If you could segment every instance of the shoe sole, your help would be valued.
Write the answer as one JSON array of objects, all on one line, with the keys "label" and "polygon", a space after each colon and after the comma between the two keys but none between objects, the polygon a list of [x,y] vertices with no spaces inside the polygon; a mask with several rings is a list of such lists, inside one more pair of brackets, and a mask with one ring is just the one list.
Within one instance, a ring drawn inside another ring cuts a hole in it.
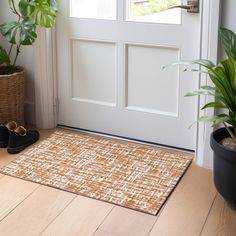
[{"label": "shoe sole", "polygon": [[0,148],[6,148],[8,146],[8,142],[2,141],[0,141]]},{"label": "shoe sole", "polygon": [[18,154],[19,153],[25,149],[29,146],[33,144],[38,141],[38,140],[39,139],[35,140],[27,144],[22,145],[18,147],[13,148],[9,147],[7,148],[7,152],[10,154]]}]

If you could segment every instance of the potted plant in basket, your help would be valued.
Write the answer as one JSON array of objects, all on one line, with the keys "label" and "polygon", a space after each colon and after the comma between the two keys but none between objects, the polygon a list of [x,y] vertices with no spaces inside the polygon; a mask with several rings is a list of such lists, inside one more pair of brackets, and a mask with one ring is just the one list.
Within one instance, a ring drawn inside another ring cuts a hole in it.
[{"label": "potted plant in basket", "polygon": [[211,117],[207,116],[200,117],[199,122],[211,122],[214,127],[223,124],[223,128],[216,129],[211,135],[210,145],[214,152],[214,181],[216,188],[226,201],[231,208],[236,209],[236,37],[235,33],[222,27],[219,31],[221,41],[227,56],[226,60],[221,61],[216,65],[212,62],[208,60],[198,60],[187,62],[180,62],[174,63],[175,65],[182,64],[196,64],[201,66],[202,70],[190,69],[192,71],[198,71],[201,73],[207,73],[214,86],[203,86],[197,91],[187,93],[186,96],[207,95],[215,97],[215,101],[208,103],[202,107],[202,109],[217,108],[222,112]]},{"label": "potted plant in basket", "polygon": [[0,25],[0,33],[10,45],[6,48],[0,45],[0,124],[3,124],[11,120],[14,120],[20,124],[24,123],[24,98],[25,76],[24,68],[17,65],[17,60],[23,46],[28,46],[33,44],[37,38],[36,27],[38,26],[46,28],[49,28],[55,25],[57,13],[57,7],[56,0],[20,0],[16,2],[15,0],[8,0],[9,11],[10,11],[16,16],[16,20],[5,22]]}]

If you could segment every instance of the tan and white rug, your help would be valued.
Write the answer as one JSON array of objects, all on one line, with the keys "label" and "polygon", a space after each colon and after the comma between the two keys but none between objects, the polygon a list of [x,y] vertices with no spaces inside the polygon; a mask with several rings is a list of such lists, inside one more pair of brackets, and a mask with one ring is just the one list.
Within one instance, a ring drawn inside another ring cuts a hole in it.
[{"label": "tan and white rug", "polygon": [[57,130],[48,138],[35,145],[26,151],[17,159],[1,169],[2,173],[60,189],[93,198],[130,208],[155,215],[166,200],[191,162],[192,158],[191,154],[128,142],[120,141],[102,137],[61,130]]}]

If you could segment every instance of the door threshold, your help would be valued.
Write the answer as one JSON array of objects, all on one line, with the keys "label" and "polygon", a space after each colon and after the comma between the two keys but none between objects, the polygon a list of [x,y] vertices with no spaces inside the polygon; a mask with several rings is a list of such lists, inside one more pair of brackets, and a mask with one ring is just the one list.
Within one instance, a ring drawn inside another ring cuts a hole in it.
[{"label": "door threshold", "polygon": [[107,133],[85,129],[68,126],[59,124],[57,126],[58,128],[62,128],[70,130],[77,131],[89,134],[94,134],[99,135],[104,137],[113,138],[119,140],[127,141],[139,144],[144,144],[150,146],[159,147],[178,151],[182,151],[190,153],[194,153],[195,151],[193,150],[177,147],[172,146],[158,143],[141,140],[127,137],[120,136],[118,135],[114,135]]}]

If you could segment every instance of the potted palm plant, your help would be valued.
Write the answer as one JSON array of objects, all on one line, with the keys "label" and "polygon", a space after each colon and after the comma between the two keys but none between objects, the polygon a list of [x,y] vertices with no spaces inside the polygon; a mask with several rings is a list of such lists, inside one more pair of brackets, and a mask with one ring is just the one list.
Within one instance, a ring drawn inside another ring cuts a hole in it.
[{"label": "potted palm plant", "polygon": [[0,45],[0,124],[3,124],[13,120],[20,124],[24,123],[24,98],[25,76],[25,69],[17,65],[17,60],[23,46],[28,46],[33,45],[37,37],[36,30],[37,26],[48,28],[52,27],[55,25],[57,13],[57,7],[56,0],[20,0],[16,2],[15,0],[8,0],[9,8],[8,10],[16,16],[15,20],[6,22],[0,24],[0,33],[8,43],[6,48]]},{"label": "potted palm plant", "polygon": [[208,103],[201,108],[204,109],[218,108],[221,112],[213,116],[204,116],[200,117],[199,122],[212,122],[212,125],[216,127],[222,124],[224,126],[215,130],[211,135],[210,145],[214,153],[214,181],[216,188],[226,201],[231,208],[236,209],[236,37],[235,33],[228,29],[224,28],[220,28],[219,33],[223,47],[227,55],[226,59],[221,61],[216,65],[212,62],[208,60],[196,60],[188,62],[178,62],[173,64],[195,64],[200,65],[202,69],[198,70],[194,69],[189,69],[192,71],[198,71],[201,73],[207,73],[214,86],[203,86],[197,91],[187,93],[186,96],[207,95],[215,97],[215,101]]}]

